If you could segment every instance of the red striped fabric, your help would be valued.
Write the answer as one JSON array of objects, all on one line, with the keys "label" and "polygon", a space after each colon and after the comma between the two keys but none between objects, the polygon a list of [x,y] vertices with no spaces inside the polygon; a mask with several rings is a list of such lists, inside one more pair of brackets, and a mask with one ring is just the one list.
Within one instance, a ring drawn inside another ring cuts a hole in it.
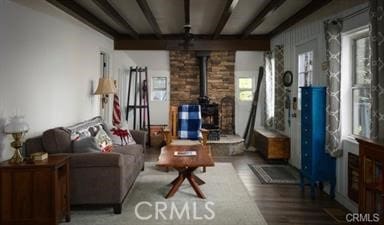
[{"label": "red striped fabric", "polygon": [[114,94],[113,110],[113,114],[112,123],[115,127],[116,126],[120,125],[121,121],[121,110],[119,102],[119,96],[118,98],[117,94]]}]

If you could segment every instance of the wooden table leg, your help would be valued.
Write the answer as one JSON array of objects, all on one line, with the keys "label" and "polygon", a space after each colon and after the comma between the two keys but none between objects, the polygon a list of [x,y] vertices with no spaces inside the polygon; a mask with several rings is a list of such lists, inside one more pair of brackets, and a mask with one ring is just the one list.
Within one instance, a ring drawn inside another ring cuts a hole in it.
[{"label": "wooden table leg", "polygon": [[199,185],[205,184],[205,182],[201,179],[200,178],[193,174],[193,171],[198,168],[176,168],[179,172],[179,174],[171,183],[172,186],[165,198],[169,198],[173,196],[177,191],[185,179],[187,178],[187,179],[191,185],[198,197],[201,198],[205,199],[206,197],[205,196],[199,187]]},{"label": "wooden table leg", "polygon": [[189,174],[188,176],[187,174],[187,178],[192,187],[196,193],[198,197],[203,198],[201,199],[205,199],[206,198],[199,187],[198,183],[197,183],[192,175],[193,174]]},{"label": "wooden table leg", "polygon": [[194,179],[198,185],[201,185],[206,183],[200,178],[194,174],[192,173],[191,175]]},{"label": "wooden table leg", "polygon": [[168,193],[165,197],[165,198],[169,198],[173,196],[177,191],[185,179],[185,177],[181,172],[178,177],[177,177],[175,182],[174,182],[172,187]]}]

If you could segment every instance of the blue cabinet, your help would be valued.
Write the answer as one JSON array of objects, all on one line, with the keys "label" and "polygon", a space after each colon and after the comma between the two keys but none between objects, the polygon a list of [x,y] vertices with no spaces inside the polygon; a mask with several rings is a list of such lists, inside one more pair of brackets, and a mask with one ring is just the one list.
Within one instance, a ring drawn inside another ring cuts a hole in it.
[{"label": "blue cabinet", "polygon": [[301,187],[304,192],[304,183],[308,181],[311,187],[311,197],[315,198],[315,187],[317,182],[320,182],[322,188],[322,182],[330,181],[331,188],[330,193],[331,197],[334,197],[336,180],[335,175],[335,167],[336,163],[335,158],[331,157],[325,150],[326,110],[326,87],[301,87],[301,135]]}]

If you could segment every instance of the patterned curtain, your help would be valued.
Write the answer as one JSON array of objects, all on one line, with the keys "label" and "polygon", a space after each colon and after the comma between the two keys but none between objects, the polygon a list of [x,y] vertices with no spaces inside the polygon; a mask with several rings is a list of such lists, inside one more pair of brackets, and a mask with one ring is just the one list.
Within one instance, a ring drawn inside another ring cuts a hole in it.
[{"label": "patterned curtain", "polygon": [[274,71],[275,71],[275,116],[274,120],[276,129],[283,131],[285,130],[284,111],[284,105],[285,93],[283,84],[284,64],[284,50],[283,46],[275,46],[274,51],[275,67]]},{"label": "patterned curtain", "polygon": [[327,102],[326,111],[327,115],[326,136],[326,149],[329,154],[334,157],[342,156],[342,152],[340,136],[341,136],[340,129],[340,98],[341,54],[341,40],[342,20],[333,20],[324,22],[326,43],[326,55],[328,63],[327,86]]},{"label": "patterned curtain", "polygon": [[384,8],[384,0],[370,0],[370,28],[371,50],[372,55],[371,60],[371,66],[372,80],[371,87],[372,103],[371,138],[380,140],[384,142],[384,18],[383,20],[384,14],[383,12]]},{"label": "patterned curtain", "polygon": [[265,73],[266,76],[265,83],[264,114],[264,118],[265,118],[264,122],[264,126],[267,127],[271,128],[273,126],[274,112],[274,77],[272,71],[272,53],[268,51],[264,53],[264,57]]}]

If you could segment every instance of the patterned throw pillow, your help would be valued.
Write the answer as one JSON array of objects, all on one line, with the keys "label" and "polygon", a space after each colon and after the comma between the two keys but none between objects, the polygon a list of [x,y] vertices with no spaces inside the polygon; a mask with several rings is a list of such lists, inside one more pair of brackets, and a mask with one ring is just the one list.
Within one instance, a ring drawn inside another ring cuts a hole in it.
[{"label": "patterned throw pillow", "polygon": [[129,145],[136,144],[136,143],[128,129],[114,127],[110,129],[111,133],[111,137],[113,144],[120,145]]},{"label": "patterned throw pillow", "polygon": [[96,142],[103,153],[104,152],[111,152],[112,150],[112,141],[111,139],[104,130],[105,129],[99,129],[95,137]]}]

